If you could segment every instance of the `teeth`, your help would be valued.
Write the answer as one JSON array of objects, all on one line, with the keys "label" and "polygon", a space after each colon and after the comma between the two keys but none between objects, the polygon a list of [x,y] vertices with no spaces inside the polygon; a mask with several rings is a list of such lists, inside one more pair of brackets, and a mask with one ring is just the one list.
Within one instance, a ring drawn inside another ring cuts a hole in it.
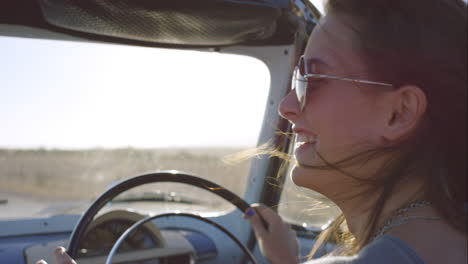
[{"label": "teeth", "polygon": [[296,143],[312,143],[316,141],[316,138],[312,136],[309,136],[298,134],[296,136]]}]

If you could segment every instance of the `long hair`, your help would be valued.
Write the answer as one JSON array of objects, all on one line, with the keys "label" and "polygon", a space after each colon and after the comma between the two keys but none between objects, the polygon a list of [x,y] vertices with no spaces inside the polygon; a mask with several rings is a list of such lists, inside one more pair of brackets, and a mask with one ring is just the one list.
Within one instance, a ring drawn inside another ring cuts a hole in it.
[{"label": "long hair", "polygon": [[[347,249],[338,253],[344,255],[352,255],[359,251],[372,240],[373,235],[378,228],[377,224],[387,200],[395,193],[397,184],[410,175],[418,175],[424,179],[424,183],[422,197],[430,202],[438,214],[453,228],[466,235],[467,177],[467,39],[467,14],[466,3],[461,0],[329,0],[326,4],[326,13],[334,15],[353,31],[356,50],[367,65],[373,79],[393,84],[397,87],[404,85],[416,85],[422,89],[427,97],[428,105],[423,121],[412,135],[391,149],[370,150],[349,160],[359,161],[390,153],[391,158],[376,172],[374,181],[362,183],[370,184],[367,193],[378,193],[377,200],[369,209],[370,215],[365,226],[368,227],[360,240],[339,228],[347,223],[342,216],[338,217],[328,230],[321,234],[311,252],[311,257],[330,237],[334,237],[334,241],[347,245]],[[343,172],[338,164],[327,164],[330,169],[337,169]]]}]

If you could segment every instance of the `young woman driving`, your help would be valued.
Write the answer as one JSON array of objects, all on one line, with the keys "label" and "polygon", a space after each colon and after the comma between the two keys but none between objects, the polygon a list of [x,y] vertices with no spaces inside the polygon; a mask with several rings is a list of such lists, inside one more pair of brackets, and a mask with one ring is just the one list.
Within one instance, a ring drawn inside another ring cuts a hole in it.
[{"label": "young woman driving", "polygon": [[[467,259],[466,234],[467,92],[467,22],[466,3],[461,0],[329,0],[326,6],[326,14],[315,28],[293,74],[292,89],[280,105],[279,113],[293,124],[296,142],[294,155],[296,163],[290,175],[295,184],[322,193],[338,205],[343,214],[328,233],[340,230],[342,237],[349,237],[330,255],[309,263],[366,263],[432,264],[439,263],[464,264]],[[273,210],[262,205],[253,205],[244,216],[251,222],[262,252],[271,263],[298,263],[296,238],[291,230]],[[55,251],[56,264],[73,263],[62,247]],[[268,223],[268,230],[261,225],[260,217]]]},{"label": "young woman driving", "polygon": [[[309,263],[395,263],[404,264],[467,263],[466,231],[467,97],[467,22],[466,3],[459,0],[330,0],[326,5],[327,13],[315,28],[293,75],[292,89],[279,106],[280,115],[292,122],[296,142],[294,154],[296,163],[291,172],[292,181],[297,185],[317,191],[328,197],[341,209],[343,216],[336,221],[334,229],[344,226],[349,238],[332,255]],[[253,205],[244,216],[251,221],[262,252],[272,263],[297,263],[297,244],[290,230],[276,213],[262,205]],[[269,225],[268,231],[261,224],[259,214]]]}]

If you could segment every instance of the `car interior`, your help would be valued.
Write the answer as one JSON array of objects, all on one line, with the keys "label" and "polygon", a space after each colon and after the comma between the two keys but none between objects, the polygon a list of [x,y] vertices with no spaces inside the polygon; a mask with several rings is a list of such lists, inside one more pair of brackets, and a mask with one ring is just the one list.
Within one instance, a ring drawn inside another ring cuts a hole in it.
[{"label": "car interior", "polygon": [[[97,196],[69,212],[64,210],[40,217],[21,217],[0,219],[0,263],[32,264],[41,258],[53,264],[51,252],[58,246],[64,246],[77,263],[268,263],[261,254],[249,223],[241,218],[250,203],[262,203],[276,209],[287,194],[288,171],[283,158],[265,153],[255,154],[248,167],[242,189],[236,192],[224,184],[187,170],[182,164],[174,164],[163,169],[149,169],[140,173],[130,174],[100,190]],[[254,58],[266,66],[269,74],[269,84],[256,142],[257,150],[268,144],[271,148],[287,154],[292,148],[291,125],[278,115],[277,107],[290,88],[290,77],[310,33],[322,14],[315,5],[307,0],[157,0],[118,0],[110,1],[88,0],[7,0],[0,3],[0,42],[10,39],[25,39],[101,44],[145,48],[145,53],[155,49],[183,51],[195,51],[202,54],[226,54]],[[303,220],[298,213],[283,214],[283,218],[292,225],[297,234],[302,260],[306,260],[316,236],[330,223],[330,216],[313,212]],[[155,191],[148,187],[160,183],[185,185],[181,192],[172,192],[169,187]],[[8,206],[6,199],[0,206],[11,216],[17,208]],[[178,75],[182,80],[191,68],[180,67]],[[163,201],[165,205],[155,209],[146,205]],[[224,204],[223,210],[209,209],[220,204]],[[200,121],[200,126],[210,127],[207,122]],[[73,188],[89,188],[70,183]],[[161,112],[152,114],[156,120]],[[225,93],[220,86],[219,95]],[[108,168],[118,165],[109,163]],[[52,172],[56,165],[50,164]],[[329,245],[322,253],[333,247]],[[55,192],[52,188],[44,192]],[[243,102],[236,102],[241,108]]]}]

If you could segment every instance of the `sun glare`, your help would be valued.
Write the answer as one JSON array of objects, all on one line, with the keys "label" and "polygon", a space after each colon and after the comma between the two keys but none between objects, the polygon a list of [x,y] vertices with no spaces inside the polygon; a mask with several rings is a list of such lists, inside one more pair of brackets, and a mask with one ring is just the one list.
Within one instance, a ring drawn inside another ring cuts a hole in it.
[{"label": "sun glare", "polygon": [[44,148],[142,147],[199,146],[255,146],[263,115],[270,78],[267,67],[261,62],[250,57],[215,53],[72,42],[24,39],[3,37],[0,41],[0,50],[2,79],[0,103],[0,121],[3,127],[0,139],[0,147]]}]

